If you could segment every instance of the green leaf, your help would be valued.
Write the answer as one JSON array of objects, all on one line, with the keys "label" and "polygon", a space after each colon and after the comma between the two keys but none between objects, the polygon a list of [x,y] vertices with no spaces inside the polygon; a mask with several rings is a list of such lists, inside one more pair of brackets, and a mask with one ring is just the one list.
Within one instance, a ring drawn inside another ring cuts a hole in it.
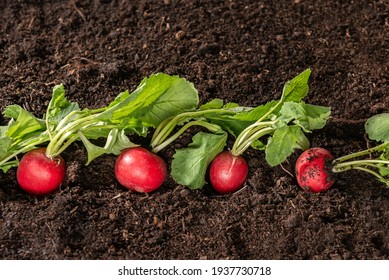
[{"label": "green leaf", "polygon": [[0,171],[1,169],[4,173],[8,172],[11,168],[16,167],[19,165],[19,161],[16,159],[15,160],[9,161],[8,161],[0,165]]},{"label": "green leaf", "polygon": [[216,98],[200,106],[199,110],[203,110],[216,109],[222,108],[224,104],[223,100]]},{"label": "green leaf", "polygon": [[111,154],[118,155],[124,149],[132,147],[138,146],[130,141],[123,130],[112,129],[108,135],[105,146],[103,147],[98,146],[89,141],[89,140],[81,131],[77,132],[80,138],[87,150],[88,158],[87,165],[96,158],[104,154]]},{"label": "green leaf", "polygon": [[60,121],[71,112],[73,111],[80,110],[78,103],[74,102],[70,102],[66,99],[65,94],[65,90],[63,84],[59,84],[61,85],[56,85],[53,89],[52,97],[49,103],[47,110],[46,117],[50,124],[56,124]]},{"label": "green leaf", "polygon": [[388,165],[384,165],[380,164],[381,165],[378,165],[379,172],[381,176],[385,176],[384,177],[389,175],[389,169]]},{"label": "green leaf", "polygon": [[5,136],[8,129],[8,126],[0,126],[0,137],[4,137]]},{"label": "green leaf", "polygon": [[[385,177],[389,175],[389,165],[387,164],[377,164],[377,167],[379,172],[381,176]],[[385,148],[382,152],[382,153],[379,158],[380,159],[386,161],[388,161],[389,159],[389,148]],[[386,183],[388,183],[387,181]]]},{"label": "green leaf", "polygon": [[285,102],[288,101],[293,101],[297,102],[301,101],[304,97],[306,97],[309,91],[308,81],[311,73],[311,69],[307,69],[301,73],[291,80],[286,82],[283,89],[281,100]]},{"label": "green leaf", "polygon": [[94,125],[86,128],[82,130],[82,134],[88,139],[92,139],[107,138],[109,134],[112,130],[113,129],[112,126],[108,126],[103,124],[101,125]]},{"label": "green leaf", "polygon": [[[385,160],[389,160],[389,148],[388,146],[382,150],[382,154],[380,155],[380,159]],[[389,144],[388,142],[387,144]]]},{"label": "green leaf", "polygon": [[330,107],[308,104],[304,103],[304,107],[308,120],[308,126],[304,128],[310,131],[323,128],[326,124],[328,119],[331,114],[331,109]]},{"label": "green leaf", "polygon": [[385,142],[389,141],[389,113],[383,113],[371,117],[366,121],[365,126],[365,130],[371,140],[379,141],[381,142]]},{"label": "green leaf", "polygon": [[106,141],[106,145],[103,147],[108,151],[106,152],[110,154],[119,155],[123,149],[139,146],[139,145],[133,143],[127,136],[124,130],[113,129],[108,136]]},{"label": "green leaf", "polygon": [[258,150],[264,150],[266,149],[266,145],[261,141],[259,140],[255,140],[257,141],[254,141],[251,145],[252,148]]},{"label": "green leaf", "polygon": [[[104,109],[107,109],[113,107],[118,104],[129,98],[130,94],[128,90],[125,91],[120,93],[115,97],[114,101],[113,101]],[[131,94],[133,99],[134,98],[138,95],[137,94],[136,91]]]},{"label": "green leaf", "polygon": [[286,123],[286,124],[292,121],[299,126],[306,132],[310,132],[316,129],[320,129],[324,127],[329,116],[330,116],[331,112],[330,108],[328,107],[313,105],[302,102],[297,103],[295,102],[285,102],[280,111],[280,119]]},{"label": "green leaf", "polygon": [[263,105],[257,106],[259,107],[251,108],[248,112],[247,110],[236,114],[233,118],[233,119],[242,121],[255,122],[268,112],[271,108],[275,106],[278,102],[273,100]]},{"label": "green leaf", "polygon": [[[238,103],[232,102],[230,102],[226,104],[223,106],[223,108],[228,109],[233,109],[239,107],[240,107]],[[242,107],[240,108],[244,108],[246,107]]]},{"label": "green leaf", "polygon": [[[142,119],[144,123],[156,127],[163,120],[169,117],[186,111],[195,110],[198,104],[198,94],[193,84],[177,76],[170,76],[161,72],[143,80],[134,93],[125,98],[114,106],[114,110],[112,116],[113,120],[119,120],[130,116]],[[103,115],[105,119],[107,116]]]},{"label": "green leaf", "polygon": [[0,138],[0,159],[2,159],[7,153],[12,143],[12,139],[8,137],[5,136]]},{"label": "green leaf", "polygon": [[305,150],[309,147],[309,141],[304,134],[300,127],[296,126],[283,126],[283,127],[276,129],[272,137],[268,141],[265,151],[266,159],[270,166],[275,166],[280,164],[286,160],[293,152],[297,148]]},{"label": "green leaf", "polygon": [[12,148],[13,140],[10,138],[5,136],[0,138],[0,170],[2,170],[5,174],[10,169],[14,167],[17,167],[19,163],[18,159],[15,157],[5,162],[2,161],[11,155],[12,155]]},{"label": "green leaf", "polygon": [[99,123],[91,125],[85,128],[83,128],[82,133],[89,139],[107,138],[112,129],[115,127],[124,131],[128,133],[134,132],[143,137],[147,135],[147,129],[142,123],[141,119],[131,118],[129,117],[126,121],[120,124],[114,125],[108,124],[104,122]]},{"label": "green leaf", "polygon": [[202,132],[198,132],[192,139],[192,143],[186,148],[177,150],[172,161],[171,174],[174,180],[178,183],[186,186],[193,190],[202,188],[205,183],[205,177],[208,166],[217,154],[221,152],[226,144],[227,138],[227,133],[219,134],[211,134]]},{"label": "green leaf", "polygon": [[142,112],[142,120],[147,123],[150,123],[153,127],[157,127],[161,121],[171,116],[174,116],[187,111],[192,111],[196,109],[199,101],[198,97],[198,93],[193,84],[189,82],[182,78],[176,76],[172,77],[171,85],[152,105],[151,107],[147,108],[146,113]]},{"label": "green leaf", "polygon": [[13,119],[9,123],[8,128],[5,133],[5,135],[15,140],[21,139],[25,137],[26,135],[40,130],[45,131],[45,126],[43,121],[35,117],[30,113],[18,105],[10,105],[9,107],[8,105],[3,113],[6,117]]},{"label": "green leaf", "polygon": [[125,119],[126,115],[125,113],[122,113],[116,116],[116,118],[114,117],[114,113],[120,112],[120,110],[124,110],[127,106],[131,108],[131,105],[136,105],[135,102],[139,94],[142,90],[143,87],[141,85],[134,91],[130,95],[128,91],[123,92],[118,95],[113,102],[111,102],[108,106],[101,109],[102,112],[96,115],[96,120],[116,122],[117,123],[122,121],[121,118]]},{"label": "green leaf", "polygon": [[247,121],[237,120],[233,118],[230,116],[212,116],[214,117],[206,118],[212,123],[218,125],[225,131],[226,131],[235,137],[237,137],[245,128],[253,123],[254,122]]},{"label": "green leaf", "polygon": [[215,124],[219,125],[224,130],[236,137],[247,127],[255,122],[267,112],[273,106],[278,102],[274,101],[268,102],[270,103],[253,108],[237,106],[232,107],[228,110],[236,113],[235,115],[227,114],[206,114],[205,117],[210,121]]}]

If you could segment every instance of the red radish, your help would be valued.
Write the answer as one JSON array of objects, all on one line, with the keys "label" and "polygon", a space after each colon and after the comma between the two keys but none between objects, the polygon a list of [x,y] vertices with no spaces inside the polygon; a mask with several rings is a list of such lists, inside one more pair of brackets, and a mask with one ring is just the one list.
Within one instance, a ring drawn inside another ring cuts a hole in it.
[{"label": "red radish", "polygon": [[246,179],[248,172],[248,166],[246,160],[241,156],[234,156],[230,151],[225,151],[218,154],[213,160],[210,167],[210,180],[212,185],[215,190],[221,194],[231,193],[237,190],[242,186]]},{"label": "red radish", "polygon": [[328,150],[321,148],[311,148],[302,153],[298,159],[295,166],[296,175],[298,184],[306,191],[319,192],[323,192],[329,189],[333,185],[334,181],[331,177],[331,171],[329,167],[333,158],[333,157]]},{"label": "red radish", "polygon": [[131,190],[144,193],[151,192],[159,188],[165,180],[167,173],[167,167],[165,161],[157,155],[141,147],[135,147],[123,150],[116,161],[115,168],[115,175],[120,184]]},{"label": "red radish", "polygon": [[17,180],[20,187],[31,195],[45,195],[50,193],[59,188],[65,177],[66,167],[64,159],[61,156],[51,159],[45,155],[46,148],[40,148],[27,152],[22,158],[17,169]]}]

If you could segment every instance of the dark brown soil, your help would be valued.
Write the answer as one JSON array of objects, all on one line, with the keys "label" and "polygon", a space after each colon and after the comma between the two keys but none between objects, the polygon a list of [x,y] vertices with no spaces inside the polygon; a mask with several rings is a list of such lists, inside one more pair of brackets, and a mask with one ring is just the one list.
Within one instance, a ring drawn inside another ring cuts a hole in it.
[{"label": "dark brown soil", "polygon": [[[284,82],[308,67],[312,69],[308,102],[332,107],[332,118],[324,130],[309,135],[312,145],[327,148],[336,156],[366,148],[363,123],[369,116],[389,110],[388,37],[389,8],[385,0],[324,1],[292,0],[196,1],[186,0],[130,1],[123,0],[63,1],[14,1],[0,0],[0,109],[17,102],[41,117],[50,99],[52,86],[64,82],[68,98],[78,102],[83,107],[98,107],[107,104],[121,91],[135,88],[142,78],[156,72],[164,72],[185,77],[197,86],[202,103],[216,97],[229,101],[254,106],[279,97]],[[158,191],[147,195],[128,192],[116,182],[113,172],[114,156],[104,156],[85,166],[86,154],[82,144],[75,144],[63,154],[69,164],[67,179],[61,190],[45,198],[33,198],[19,189],[15,179],[15,170],[0,175],[0,254],[2,259],[389,259],[389,189],[369,176],[358,172],[351,172],[340,175],[335,185],[327,193],[313,194],[304,192],[284,169],[291,171],[298,152],[283,167],[269,168],[261,151],[249,150],[245,156],[251,166],[245,189],[233,195],[217,196],[207,187],[199,191],[190,191],[174,182],[170,177]],[[192,135],[188,134],[160,154],[169,162],[173,149],[189,142]],[[1,117],[0,125],[8,121]]]}]

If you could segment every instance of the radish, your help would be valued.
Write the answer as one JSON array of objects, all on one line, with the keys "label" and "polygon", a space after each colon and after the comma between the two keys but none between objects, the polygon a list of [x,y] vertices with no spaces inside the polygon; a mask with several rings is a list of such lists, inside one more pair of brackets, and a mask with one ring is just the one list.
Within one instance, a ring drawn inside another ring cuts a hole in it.
[{"label": "radish", "polygon": [[154,191],[160,187],[166,178],[167,172],[167,167],[165,162],[162,158],[142,147],[134,147],[123,150],[116,160],[115,169],[115,175],[120,184],[129,189],[138,192],[146,193]]},{"label": "radish", "polygon": [[58,189],[65,177],[66,167],[64,159],[60,156],[52,159],[46,156],[46,148],[39,148],[26,153],[22,158],[17,169],[17,181],[20,187],[28,193],[34,195],[46,195]]},{"label": "radish", "polygon": [[230,151],[225,151],[218,154],[213,160],[210,167],[210,180],[212,185],[215,190],[221,194],[231,193],[239,189],[244,183],[246,179],[248,172],[248,165],[245,159],[241,156],[234,156]]},{"label": "radish", "polygon": [[295,169],[297,181],[300,187],[307,191],[318,192],[323,192],[329,189],[333,185],[334,181],[332,178],[330,166],[332,161],[333,157],[330,152],[325,149],[321,148],[310,148],[301,154],[296,162]]},{"label": "radish", "polygon": [[320,192],[328,190],[334,182],[333,178],[333,174],[344,172],[350,170],[356,170],[365,172],[376,177],[377,180],[385,184],[389,187],[389,113],[383,113],[370,117],[365,124],[365,130],[370,140],[380,143],[375,146],[334,159],[328,151],[322,148],[313,148],[308,150],[301,154],[296,163],[295,170],[298,183],[303,189],[310,190],[314,192]]}]

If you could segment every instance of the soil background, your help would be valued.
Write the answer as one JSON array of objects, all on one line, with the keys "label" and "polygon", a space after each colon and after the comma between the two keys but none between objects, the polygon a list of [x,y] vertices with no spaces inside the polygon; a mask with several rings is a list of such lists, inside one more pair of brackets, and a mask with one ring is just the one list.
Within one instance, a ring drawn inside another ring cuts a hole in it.
[{"label": "soil background", "polygon": [[[215,97],[249,106],[256,106],[279,97],[284,83],[308,67],[312,70],[308,102],[332,107],[332,116],[325,129],[308,135],[312,145],[327,148],[336,157],[366,148],[369,144],[364,137],[364,121],[375,114],[389,111],[388,60],[389,7],[387,1],[371,0],[326,1],[290,0],[264,1],[253,0],[227,1],[158,0],[154,1],[98,0],[86,1],[0,0],[0,110],[15,102],[39,116],[44,115],[54,84],[64,83],[68,99],[78,102],[83,107],[101,107],[112,101],[117,94],[127,89],[133,90],[143,78],[157,72],[179,75],[194,83],[203,103]],[[114,156],[104,155],[85,167],[86,154],[82,144],[76,143],[63,154],[68,164],[67,178],[60,190],[44,198],[35,198],[24,193],[16,184],[14,169],[0,176],[0,255],[2,259],[389,259],[389,189],[370,176],[353,171],[338,176],[336,184],[327,193],[315,194],[304,192],[288,172],[293,170],[293,162],[301,151],[297,151],[283,167],[269,168],[262,152],[249,149],[245,155],[250,165],[249,176],[243,189],[234,195],[218,196],[208,186],[196,192],[176,184],[170,176],[159,190],[150,194],[138,194],[127,191],[117,183],[113,175]],[[160,154],[170,164],[174,149],[187,145],[193,135],[189,132]],[[1,116],[0,126],[9,121]],[[147,146],[147,139],[137,142]]]}]

